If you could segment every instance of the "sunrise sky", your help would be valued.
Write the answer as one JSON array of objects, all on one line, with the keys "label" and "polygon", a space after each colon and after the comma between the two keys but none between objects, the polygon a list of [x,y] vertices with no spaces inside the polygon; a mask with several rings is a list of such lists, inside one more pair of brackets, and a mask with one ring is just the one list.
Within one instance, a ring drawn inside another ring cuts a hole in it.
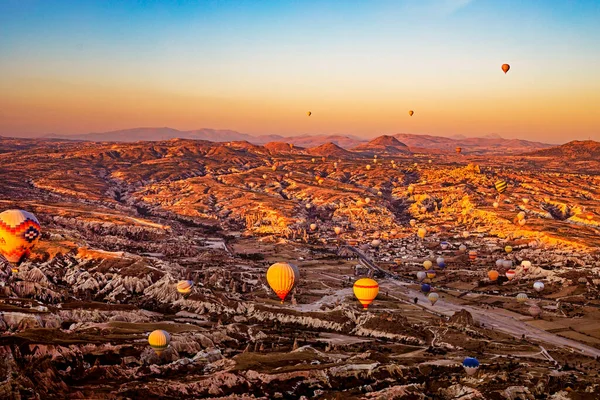
[{"label": "sunrise sky", "polygon": [[[104,1],[0,0],[0,136],[85,133],[138,127],[165,126],[183,130],[202,128],[231,129],[250,134],[349,134],[367,137],[397,133],[480,136],[495,133],[507,137],[562,143],[575,139],[600,139],[600,0],[388,0],[290,1],[282,0],[144,1]],[[505,75],[501,70],[502,63],[509,63],[512,69]]]}]

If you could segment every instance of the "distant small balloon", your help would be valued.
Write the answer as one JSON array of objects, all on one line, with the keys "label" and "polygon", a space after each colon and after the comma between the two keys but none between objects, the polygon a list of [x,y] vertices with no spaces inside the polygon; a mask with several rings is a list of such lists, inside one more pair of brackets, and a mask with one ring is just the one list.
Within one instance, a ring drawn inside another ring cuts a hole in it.
[{"label": "distant small balloon", "polygon": [[503,64],[502,67],[503,72],[506,74],[510,69],[510,65],[508,64]]},{"label": "distant small balloon", "polygon": [[413,110],[409,110],[408,112],[409,116],[413,116],[414,112]]}]

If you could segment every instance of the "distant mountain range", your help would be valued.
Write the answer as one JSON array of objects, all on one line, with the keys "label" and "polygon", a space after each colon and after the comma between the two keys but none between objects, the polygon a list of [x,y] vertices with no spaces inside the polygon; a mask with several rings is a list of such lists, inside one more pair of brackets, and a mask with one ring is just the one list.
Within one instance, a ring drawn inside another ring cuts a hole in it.
[{"label": "distant mountain range", "polygon": [[572,141],[563,145],[546,149],[536,151],[525,154],[525,155],[533,157],[546,157],[576,160],[580,161],[584,161],[592,160],[596,161],[600,160],[600,142],[589,140],[585,141]]},{"label": "distant mountain range", "polygon": [[[476,138],[469,138],[459,135],[452,137],[447,137],[401,133],[385,136],[387,143],[373,143],[361,138],[349,135],[322,135],[316,136],[304,135],[288,137],[277,135],[251,135],[229,130],[205,129],[182,131],[167,127],[157,128],[136,128],[106,132],[75,135],[48,135],[44,138],[55,138],[75,140],[113,142],[157,141],[178,138],[184,139],[203,140],[218,142],[245,141],[258,145],[276,142],[286,143],[305,148],[312,148],[331,143],[343,149],[369,152],[369,147],[377,152],[400,153],[405,153],[409,150],[413,152],[454,152],[456,147],[462,147],[462,154],[519,154],[549,148],[554,145],[517,139],[505,139],[496,134],[492,134]],[[400,145],[390,142],[394,137]]]}]

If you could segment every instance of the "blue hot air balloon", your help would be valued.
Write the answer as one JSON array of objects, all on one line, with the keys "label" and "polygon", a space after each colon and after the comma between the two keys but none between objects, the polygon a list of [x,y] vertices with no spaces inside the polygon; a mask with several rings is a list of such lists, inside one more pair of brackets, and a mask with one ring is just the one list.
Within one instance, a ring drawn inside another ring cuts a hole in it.
[{"label": "blue hot air balloon", "polygon": [[421,287],[422,292],[427,293],[429,293],[431,291],[431,287],[430,285],[425,283],[426,284],[422,284]]},{"label": "blue hot air balloon", "polygon": [[469,376],[470,376],[476,373],[478,369],[480,364],[478,360],[475,358],[470,357],[466,357],[463,362],[463,367]]},{"label": "blue hot air balloon", "polygon": [[440,244],[441,248],[444,250],[448,248],[449,247],[449,243],[446,241],[442,241]]}]

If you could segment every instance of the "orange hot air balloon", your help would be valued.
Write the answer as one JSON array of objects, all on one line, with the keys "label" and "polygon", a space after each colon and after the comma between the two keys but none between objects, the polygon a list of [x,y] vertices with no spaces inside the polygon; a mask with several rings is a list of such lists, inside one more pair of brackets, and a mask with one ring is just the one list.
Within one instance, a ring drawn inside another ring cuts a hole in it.
[{"label": "orange hot air balloon", "polygon": [[502,67],[502,69],[505,74],[509,71],[510,67],[510,65],[508,64],[503,64]]},{"label": "orange hot air balloon", "polygon": [[163,330],[155,330],[149,335],[148,339],[149,345],[153,348],[157,355],[159,355],[168,347],[171,340],[170,334]]},{"label": "orange hot air balloon", "polygon": [[462,150],[462,148],[460,147],[456,147],[455,151],[456,151],[457,154],[460,154]]},{"label": "orange hot air balloon", "polygon": [[470,260],[472,261],[476,260],[477,256],[477,252],[476,250],[472,250],[470,251],[469,251],[468,255]]},{"label": "orange hot air balloon", "polygon": [[176,286],[178,292],[185,295],[190,293],[192,290],[194,283],[193,281],[189,280],[182,280],[181,282],[180,280]]},{"label": "orange hot air balloon", "polygon": [[408,112],[410,117],[411,116],[415,113],[414,112],[413,110],[409,110]]},{"label": "orange hot air balloon", "polygon": [[0,213],[0,254],[5,257],[8,262],[15,264],[19,264],[28,254],[38,241],[41,234],[41,228],[38,220],[33,214],[23,210],[8,210]]},{"label": "orange hot air balloon", "polygon": [[361,278],[354,283],[353,290],[356,297],[363,306],[366,310],[376,297],[379,291],[379,287],[378,283],[374,280],[369,278]]},{"label": "orange hot air balloon", "polygon": [[490,270],[492,271],[488,271],[488,276],[491,282],[492,281],[496,281],[498,279],[499,275],[500,274],[496,271],[494,270]]},{"label": "orange hot air balloon", "polygon": [[267,275],[267,281],[272,289],[278,296],[283,304],[285,298],[296,282],[297,272],[297,267],[296,269],[288,263],[275,263],[268,268]]}]

